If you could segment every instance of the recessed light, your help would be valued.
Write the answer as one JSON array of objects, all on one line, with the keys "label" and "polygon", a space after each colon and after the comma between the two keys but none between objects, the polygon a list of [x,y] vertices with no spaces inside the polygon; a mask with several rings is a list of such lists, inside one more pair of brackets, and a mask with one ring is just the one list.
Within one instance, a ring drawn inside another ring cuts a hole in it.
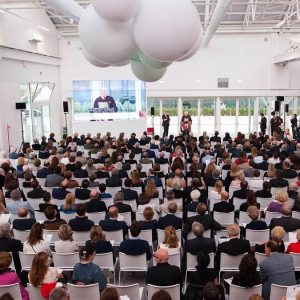
[{"label": "recessed light", "polygon": [[203,81],[201,80],[196,80],[196,83],[201,83]]},{"label": "recessed light", "polygon": [[238,79],[237,82],[240,83],[244,81],[242,79]]}]

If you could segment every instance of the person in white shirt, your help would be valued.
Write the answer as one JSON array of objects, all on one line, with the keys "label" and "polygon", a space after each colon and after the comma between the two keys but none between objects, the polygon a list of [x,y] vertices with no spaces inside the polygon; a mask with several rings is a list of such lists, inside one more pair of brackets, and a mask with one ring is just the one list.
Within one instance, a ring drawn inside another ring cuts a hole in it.
[{"label": "person in white shirt", "polygon": [[59,241],[55,241],[54,245],[55,249],[55,252],[60,253],[73,253],[79,250],[78,244],[77,243],[73,238],[73,231],[72,231],[70,226],[66,224],[60,225],[58,233]]},{"label": "person in white shirt", "polygon": [[172,226],[167,226],[165,229],[165,237],[163,243],[160,243],[159,248],[161,249],[165,249],[168,251],[169,255],[171,255],[179,253],[181,248],[181,244],[177,236],[175,228]]},{"label": "person in white shirt", "polygon": [[263,181],[264,183],[263,179],[260,178],[260,172],[259,170],[255,170],[253,174],[253,178],[252,179],[248,181],[248,185],[249,189],[261,190],[263,186]]},{"label": "person in white shirt", "polygon": [[221,180],[217,180],[215,184],[215,189],[210,191],[209,198],[210,199],[214,199],[218,200],[221,199],[221,193],[223,189],[223,184]]},{"label": "person in white shirt", "polygon": [[[176,201],[174,192],[171,190],[169,190],[166,194],[167,201],[160,205],[159,210],[162,212],[168,213],[168,205],[172,202],[176,202],[177,204],[177,212],[181,212],[182,210],[182,204],[177,201]],[[180,200],[179,198],[178,200]]]}]

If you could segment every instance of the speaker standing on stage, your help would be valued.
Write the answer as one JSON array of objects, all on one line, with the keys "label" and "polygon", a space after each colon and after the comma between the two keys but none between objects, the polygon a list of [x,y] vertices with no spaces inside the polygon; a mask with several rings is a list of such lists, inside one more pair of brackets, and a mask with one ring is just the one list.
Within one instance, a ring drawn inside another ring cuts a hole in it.
[{"label": "speaker standing on stage", "polygon": [[163,133],[163,138],[166,137],[168,137],[169,128],[170,122],[170,118],[169,116],[165,111],[162,116],[162,125],[164,130]]},{"label": "speaker standing on stage", "polygon": [[263,112],[262,114],[261,112],[260,117],[261,115],[260,125],[260,129],[263,134],[264,136],[266,132],[267,123],[267,120]]},{"label": "speaker standing on stage", "polygon": [[189,133],[191,130],[192,119],[188,112],[189,111],[185,111],[183,117],[182,115],[181,124],[181,129],[184,134],[189,134]]},{"label": "speaker standing on stage", "polygon": [[293,134],[293,138],[296,139],[297,137],[297,129],[298,125],[297,114],[293,114],[293,116],[290,121],[291,123],[292,130]]},{"label": "speaker standing on stage", "polygon": [[113,112],[117,112],[117,107],[115,101],[113,97],[107,95],[107,91],[108,92],[106,88],[102,88],[100,91],[100,97],[99,97],[94,101],[94,105],[93,108],[99,108],[104,110],[107,109],[113,110]]}]

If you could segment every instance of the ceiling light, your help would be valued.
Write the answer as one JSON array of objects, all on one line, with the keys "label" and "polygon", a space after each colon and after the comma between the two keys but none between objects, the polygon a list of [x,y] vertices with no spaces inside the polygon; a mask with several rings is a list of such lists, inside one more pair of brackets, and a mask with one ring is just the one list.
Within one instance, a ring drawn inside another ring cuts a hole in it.
[{"label": "ceiling light", "polygon": [[201,80],[196,80],[196,83],[201,83],[203,81]]},{"label": "ceiling light", "polygon": [[244,81],[242,79],[238,79],[237,82],[240,83]]},{"label": "ceiling light", "polygon": [[164,83],[164,81],[162,80],[160,80],[159,83]]},{"label": "ceiling light", "polygon": [[43,26],[39,25],[38,24],[38,28],[48,32],[51,30]]}]

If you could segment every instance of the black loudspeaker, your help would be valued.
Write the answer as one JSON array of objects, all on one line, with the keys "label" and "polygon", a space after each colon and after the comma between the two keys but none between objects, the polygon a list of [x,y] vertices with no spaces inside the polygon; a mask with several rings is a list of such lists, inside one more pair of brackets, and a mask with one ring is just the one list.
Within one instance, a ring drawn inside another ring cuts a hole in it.
[{"label": "black loudspeaker", "polygon": [[64,113],[69,113],[68,101],[67,103],[67,101],[63,101],[63,107]]},{"label": "black loudspeaker", "polygon": [[26,110],[26,103],[16,103],[16,109],[19,110]]},{"label": "black loudspeaker", "polygon": [[277,96],[277,101],[279,101],[283,102],[284,100],[284,96]]},{"label": "black loudspeaker", "polygon": [[280,111],[280,104],[281,102],[277,100],[275,102],[275,111],[278,112]]},{"label": "black loudspeaker", "polygon": [[285,104],[285,112],[288,113],[289,111],[289,104]]},{"label": "black loudspeaker", "polygon": [[155,115],[155,111],[154,107],[151,107],[151,116],[154,116]]}]

